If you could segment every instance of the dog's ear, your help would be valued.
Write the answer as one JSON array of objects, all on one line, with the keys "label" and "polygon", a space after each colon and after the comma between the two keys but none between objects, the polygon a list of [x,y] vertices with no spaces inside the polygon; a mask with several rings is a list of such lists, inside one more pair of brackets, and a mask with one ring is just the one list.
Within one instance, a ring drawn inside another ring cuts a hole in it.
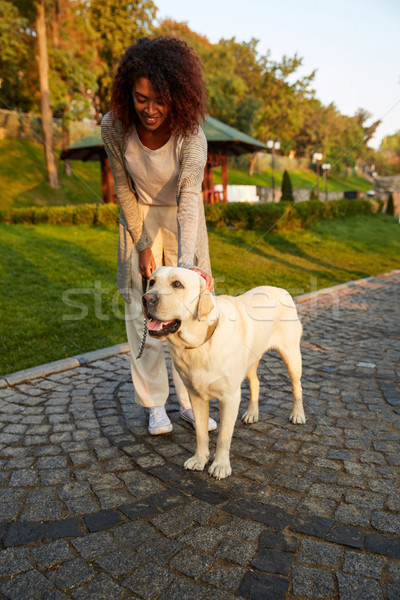
[{"label": "dog's ear", "polygon": [[197,308],[197,318],[199,322],[205,317],[213,310],[214,306],[212,295],[208,290],[205,289],[200,292]]}]

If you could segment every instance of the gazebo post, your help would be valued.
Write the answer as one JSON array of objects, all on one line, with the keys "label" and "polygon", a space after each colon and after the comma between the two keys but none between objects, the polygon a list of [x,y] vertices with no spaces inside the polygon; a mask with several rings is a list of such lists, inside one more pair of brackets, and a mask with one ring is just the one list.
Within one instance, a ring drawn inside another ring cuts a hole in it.
[{"label": "gazebo post", "polygon": [[221,157],[222,175],[223,197],[223,201],[224,203],[228,203],[227,187],[228,183],[228,179],[227,160],[227,156],[228,155],[224,154]]},{"label": "gazebo post", "polygon": [[106,155],[105,151],[101,153],[101,168],[102,190],[102,195],[104,203],[115,203],[115,196],[114,183],[112,174],[108,158]]},{"label": "gazebo post", "polygon": [[209,203],[214,204],[213,181],[213,167],[212,169],[213,161],[213,157],[209,152],[208,156],[206,170],[206,202]]}]

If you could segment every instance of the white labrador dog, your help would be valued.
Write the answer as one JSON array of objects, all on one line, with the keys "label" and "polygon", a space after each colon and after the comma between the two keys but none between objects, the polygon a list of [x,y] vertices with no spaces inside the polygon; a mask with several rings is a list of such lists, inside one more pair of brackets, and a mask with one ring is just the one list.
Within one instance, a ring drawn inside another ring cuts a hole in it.
[{"label": "white labrador dog", "polygon": [[293,409],[289,419],[294,423],[305,423],[305,416],[302,402],[300,341],[302,329],[294,302],[287,291],[274,287],[257,287],[237,297],[223,296],[216,297],[206,290],[205,281],[197,272],[186,269],[171,267],[160,267],[152,274],[147,293],[142,296],[149,334],[154,337],[167,337],[172,359],[190,395],[196,426],[197,447],[194,455],[184,463],[186,469],[203,470],[209,458],[208,417],[210,400],[218,398],[220,411],[220,428],[214,460],[208,472],[219,480],[232,474],[229,455],[231,440],[240,405],[242,381],[247,377],[250,385],[250,401],[242,419],[246,423],[255,423],[258,419],[259,382],[257,376],[257,366],[262,355],[270,349],[275,349],[280,353],[287,367],[293,387]]}]

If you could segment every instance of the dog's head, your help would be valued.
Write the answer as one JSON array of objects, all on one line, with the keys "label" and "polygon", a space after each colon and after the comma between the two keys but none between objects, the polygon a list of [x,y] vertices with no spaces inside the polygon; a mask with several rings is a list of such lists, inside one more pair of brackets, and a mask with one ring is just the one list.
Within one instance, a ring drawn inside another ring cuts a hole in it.
[{"label": "dog's head", "polygon": [[203,321],[210,314],[214,307],[214,303],[212,295],[206,288],[205,280],[197,273],[188,269],[176,267],[159,267],[152,275],[149,281],[148,289],[142,299],[145,316],[148,320],[147,327],[150,335],[154,337],[164,337],[174,333],[190,323]]}]

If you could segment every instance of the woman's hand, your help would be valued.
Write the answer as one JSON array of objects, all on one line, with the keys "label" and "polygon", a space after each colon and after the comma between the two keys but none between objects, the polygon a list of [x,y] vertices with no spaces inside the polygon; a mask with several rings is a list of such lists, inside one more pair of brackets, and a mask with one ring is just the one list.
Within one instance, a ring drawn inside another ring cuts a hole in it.
[{"label": "woman's hand", "polygon": [[151,277],[152,272],[156,269],[156,264],[152,252],[151,247],[149,247],[139,252],[139,268],[141,275],[147,279]]},{"label": "woman's hand", "polygon": [[192,270],[196,272],[205,279],[206,283],[207,290],[211,292],[214,288],[214,278],[207,273],[196,267],[190,267],[189,270]]}]

